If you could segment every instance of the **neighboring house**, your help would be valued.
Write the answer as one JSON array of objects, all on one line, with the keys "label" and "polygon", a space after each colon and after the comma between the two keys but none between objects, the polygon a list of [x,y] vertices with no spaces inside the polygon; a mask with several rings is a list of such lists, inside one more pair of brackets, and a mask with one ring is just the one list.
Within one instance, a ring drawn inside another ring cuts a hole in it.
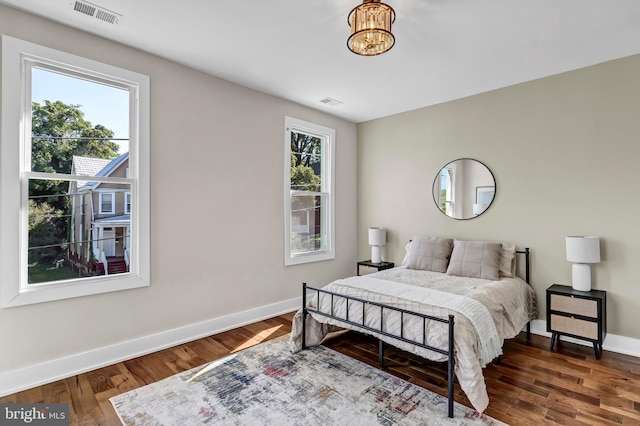
[{"label": "neighboring house", "polygon": [[[130,254],[129,250],[130,238],[131,189],[129,185],[112,183],[101,183],[89,181],[71,181],[68,192],[71,202],[71,215],[69,261],[87,274],[110,274],[128,272]],[[119,177],[128,178],[129,154],[125,153],[112,160],[73,156],[72,174],[84,176]]]},{"label": "neighboring house", "polygon": [[[315,197],[311,200],[306,200],[295,204],[291,213],[292,247],[297,251],[306,251],[309,249],[319,249],[319,243],[317,238],[322,232],[321,225],[322,215],[320,206],[315,204],[318,202]],[[321,162],[313,162],[310,166],[316,176],[321,176]]]}]

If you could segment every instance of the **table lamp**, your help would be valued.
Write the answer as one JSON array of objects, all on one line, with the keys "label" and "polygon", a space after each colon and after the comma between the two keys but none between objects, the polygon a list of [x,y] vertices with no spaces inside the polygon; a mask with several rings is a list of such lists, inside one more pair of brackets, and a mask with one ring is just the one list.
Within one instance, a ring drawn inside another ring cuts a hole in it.
[{"label": "table lamp", "polygon": [[590,264],[600,262],[600,248],[599,237],[595,236],[566,236],[566,253],[567,261],[573,262],[572,269],[572,289],[580,291],[591,291],[591,273]]},{"label": "table lamp", "polygon": [[381,246],[386,244],[386,228],[370,227],[368,230],[368,241],[371,246],[372,250],[371,258],[371,262],[377,264],[382,262],[381,257]]}]

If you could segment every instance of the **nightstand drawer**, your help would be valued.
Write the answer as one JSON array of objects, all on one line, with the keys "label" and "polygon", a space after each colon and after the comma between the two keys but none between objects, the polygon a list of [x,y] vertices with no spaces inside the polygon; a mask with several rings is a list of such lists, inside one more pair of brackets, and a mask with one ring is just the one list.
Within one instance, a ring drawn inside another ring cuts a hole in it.
[{"label": "nightstand drawer", "polygon": [[555,294],[550,294],[550,309],[553,311],[557,311],[594,318],[598,318],[598,304],[597,300],[574,297]]},{"label": "nightstand drawer", "polygon": [[362,265],[360,265],[359,268],[359,275],[365,275],[373,273],[378,272],[378,268]]},{"label": "nightstand drawer", "polygon": [[596,322],[587,321],[559,315],[551,314],[550,317],[550,327],[553,332],[566,333],[594,340],[599,340],[598,329],[598,323]]}]

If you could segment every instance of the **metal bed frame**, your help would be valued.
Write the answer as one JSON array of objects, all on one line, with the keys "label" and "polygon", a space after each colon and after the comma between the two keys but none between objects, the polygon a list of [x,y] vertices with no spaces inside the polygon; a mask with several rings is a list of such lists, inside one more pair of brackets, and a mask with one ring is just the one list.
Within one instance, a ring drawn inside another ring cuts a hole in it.
[{"label": "metal bed frame", "polygon": [[[454,399],[455,362],[454,355],[454,332],[455,320],[454,315],[448,315],[447,319],[419,313],[351,296],[348,296],[322,289],[311,287],[303,282],[302,309],[302,350],[306,349],[306,318],[308,313],[312,313],[343,322],[359,329],[372,332],[414,345],[447,356],[448,370],[447,374],[448,386],[448,417],[453,419]],[[426,320],[435,321],[448,324],[448,349],[446,350],[428,345],[426,341]],[[404,337],[404,314],[422,318],[423,325],[422,342],[408,339]],[[307,306],[307,295],[308,291],[315,292],[318,302],[322,293],[331,296],[331,312],[327,313],[311,307]],[[383,330],[383,321],[385,310],[392,311],[400,313],[400,335],[392,334]],[[380,325],[378,329],[365,325],[365,309],[368,304],[380,308]],[[349,319],[349,302],[362,303],[362,322],[355,322]],[[346,301],[346,318],[334,316],[334,298],[340,298]],[[526,248],[522,250],[516,250],[516,254],[525,254],[525,280],[530,286],[530,249]],[[378,354],[380,368],[384,368],[384,342],[378,338]],[[530,321],[526,326],[527,339],[530,337]]]}]

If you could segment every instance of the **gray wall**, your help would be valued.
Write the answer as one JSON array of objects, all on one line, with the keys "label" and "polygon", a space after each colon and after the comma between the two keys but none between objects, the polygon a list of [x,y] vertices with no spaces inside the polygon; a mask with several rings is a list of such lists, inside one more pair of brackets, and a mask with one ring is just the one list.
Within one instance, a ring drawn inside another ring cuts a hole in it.
[{"label": "gray wall", "polygon": [[[354,272],[356,259],[356,128],[354,124],[287,101],[244,88],[157,57],[32,16],[0,5],[0,31],[5,34],[149,75],[151,80],[151,286],[147,288],[0,310],[0,373],[195,323],[299,297],[303,280],[320,285]],[[336,210],[337,256],[335,260],[311,264],[285,267],[283,259],[283,229],[284,119],[287,115],[333,128],[337,130]]]},{"label": "gray wall", "polygon": [[[608,291],[609,333],[640,339],[640,280],[636,268],[640,253],[638,230],[640,167],[640,55],[618,60],[442,104],[358,124],[358,249],[360,258],[368,258],[367,226],[388,227],[388,243],[383,250],[383,259],[402,262],[404,244],[414,235],[436,235],[511,242],[532,248],[532,283],[537,293],[543,319],[545,314],[545,289],[553,283],[571,284],[571,264],[566,261],[564,237],[568,235],[597,235],[601,237],[602,263],[592,266],[593,288]],[[440,168],[450,161],[462,157],[476,158],[486,164],[496,176],[497,192],[493,205],[478,219],[458,221],[446,217],[437,210],[431,195],[433,179]]]}]

